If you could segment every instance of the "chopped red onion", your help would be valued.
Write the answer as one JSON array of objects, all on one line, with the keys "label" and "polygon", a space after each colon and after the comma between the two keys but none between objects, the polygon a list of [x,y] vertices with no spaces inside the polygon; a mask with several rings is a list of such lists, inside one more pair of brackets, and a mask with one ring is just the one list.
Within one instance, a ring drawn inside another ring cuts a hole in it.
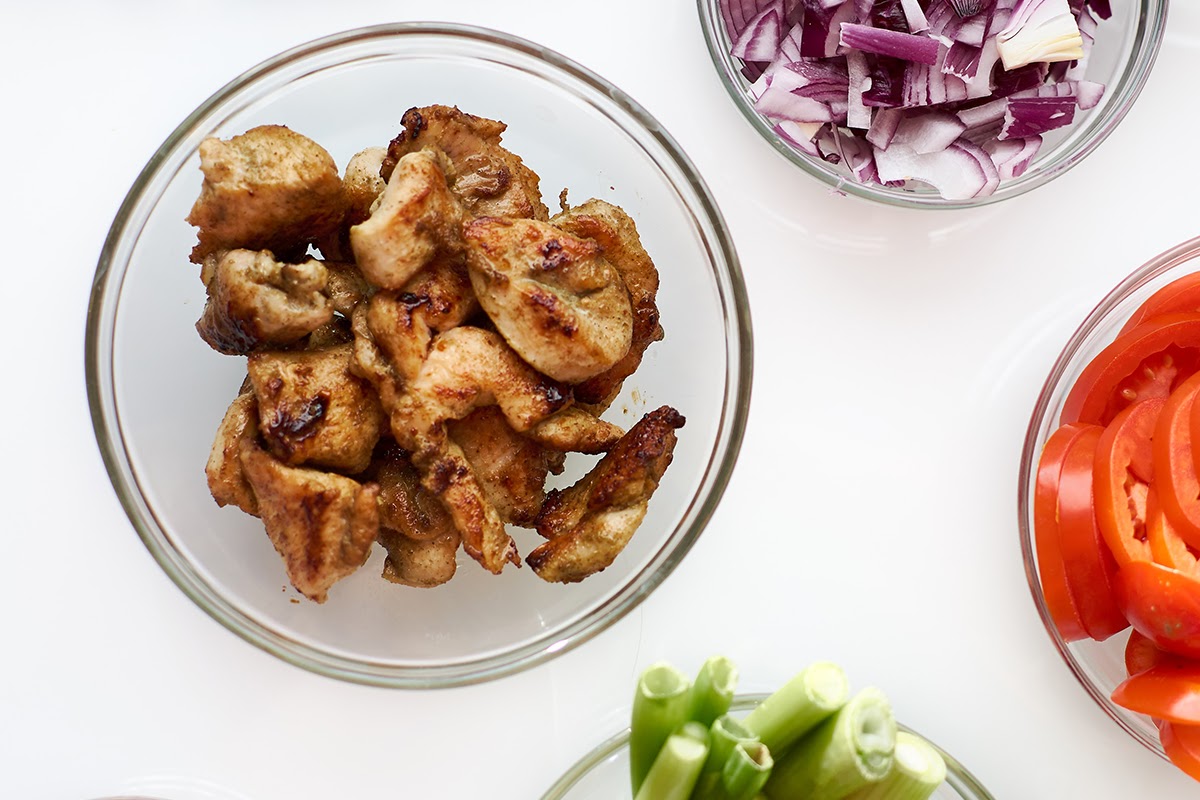
[{"label": "chopped red onion", "polygon": [[743,31],[733,46],[731,54],[745,61],[760,62],[769,62],[774,58],[782,38],[782,2],[778,2],[760,13]]},{"label": "chopped red onion", "polygon": [[851,48],[865,52],[892,57],[915,63],[930,65],[937,63],[939,46],[938,40],[929,37],[876,28],[863,24],[844,22],[840,25],[840,43],[842,47]]},{"label": "chopped red onion", "polygon": [[1073,121],[1076,104],[1073,97],[1022,97],[1008,99],[1003,125],[996,139],[1023,138],[1042,134],[1069,124]]}]

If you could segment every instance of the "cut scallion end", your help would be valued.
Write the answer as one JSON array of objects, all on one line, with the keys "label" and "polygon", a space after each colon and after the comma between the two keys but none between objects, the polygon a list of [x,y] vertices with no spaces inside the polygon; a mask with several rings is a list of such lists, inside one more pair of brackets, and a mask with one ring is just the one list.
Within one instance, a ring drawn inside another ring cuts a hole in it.
[{"label": "cut scallion end", "polygon": [[842,668],[832,662],[816,662],[805,668],[751,711],[743,721],[743,725],[777,756],[845,704],[849,696],[849,682]]},{"label": "cut scallion end", "polygon": [[726,761],[721,773],[719,800],[752,800],[766,784],[773,767],[773,759],[767,747],[758,742],[738,743]]},{"label": "cut scallion end", "polygon": [[[689,800],[707,757],[708,747],[705,741],[695,738],[694,729],[671,734],[665,741],[635,795],[635,800]],[[704,727],[698,726],[702,733]]]},{"label": "cut scallion end", "polygon": [[928,800],[946,778],[946,764],[940,753],[928,742],[922,738],[906,731],[898,731],[896,738],[893,768],[883,779],[852,794],[848,800]]},{"label": "cut scallion end", "polygon": [[690,718],[706,726],[710,725],[719,717],[729,710],[738,683],[738,670],[733,661],[723,656],[715,656],[706,660],[701,667],[692,688],[692,696]]},{"label": "cut scallion end", "polygon": [[879,689],[867,688],[859,692],[837,711],[782,755],[778,755],[766,787],[766,794],[774,799],[801,798],[808,800],[839,800],[868,785],[882,780],[892,769],[897,732],[891,705]]},{"label": "cut scallion end", "polygon": [[689,677],[670,664],[664,662],[651,665],[640,676],[633,701],[629,746],[631,783],[633,794],[637,797],[640,788],[666,740],[688,720],[691,698]]},{"label": "cut scallion end", "polygon": [[717,718],[712,724],[709,730],[709,753],[693,796],[693,800],[716,800],[721,797],[719,786],[723,769],[731,755],[738,746],[755,744],[759,741],[733,716],[726,714]]}]

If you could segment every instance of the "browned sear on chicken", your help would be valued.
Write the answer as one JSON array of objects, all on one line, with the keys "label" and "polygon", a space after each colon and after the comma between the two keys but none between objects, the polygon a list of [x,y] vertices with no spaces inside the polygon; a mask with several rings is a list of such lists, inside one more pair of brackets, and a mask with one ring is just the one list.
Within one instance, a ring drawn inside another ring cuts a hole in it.
[{"label": "browned sear on chicken", "polygon": [[[467,114],[452,106],[432,105],[405,111],[399,134],[386,146],[369,146],[354,154],[340,177],[333,157],[315,142],[283,126],[261,126],[227,140],[207,139],[200,148],[203,183],[188,220],[198,231],[191,259],[200,265],[208,300],[196,327],[202,339],[220,353],[247,357],[247,377],[219,426],[204,473],[214,500],[259,517],[296,590],[317,603],[325,602],[333,585],[365,564],[375,543],[383,550],[382,578],[402,586],[429,588],[447,583],[458,572],[460,552],[494,574],[527,562],[542,580],[569,584],[609,567],[634,535],[669,464],[683,416],[667,405],[648,414],[628,431],[601,417],[662,331],[656,303],[658,273],[628,213],[598,198],[568,208],[550,219],[535,172],[500,143],[506,123]],[[547,490],[548,476],[562,474],[570,452],[603,456],[570,488]],[[548,540],[522,559],[509,527],[534,528]]]}]

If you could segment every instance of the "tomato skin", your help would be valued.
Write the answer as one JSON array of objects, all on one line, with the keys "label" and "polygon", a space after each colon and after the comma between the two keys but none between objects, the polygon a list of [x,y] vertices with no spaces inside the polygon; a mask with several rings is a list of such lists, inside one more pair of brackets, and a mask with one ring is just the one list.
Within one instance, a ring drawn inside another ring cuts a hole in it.
[{"label": "tomato skin", "polygon": [[1162,650],[1194,659],[1200,658],[1200,579],[1191,576],[1150,561],[1134,561],[1120,566],[1116,583],[1117,601],[1129,623]]},{"label": "tomato skin", "polygon": [[1180,666],[1190,664],[1200,666],[1200,661],[1195,660],[1162,650],[1147,637],[1135,629],[1131,629],[1124,652],[1124,661],[1127,673],[1131,676],[1147,671],[1153,667],[1162,665],[1171,666]]},{"label": "tomato skin", "polygon": [[1200,346],[1200,313],[1160,314],[1119,335],[1085,366],[1066,397],[1060,417],[1060,424],[1075,421],[1106,425],[1123,407],[1156,396],[1165,396],[1173,386],[1174,381],[1150,380],[1147,392],[1128,397],[1121,397],[1121,384],[1135,376],[1147,359],[1175,347],[1172,363],[1182,360],[1189,362],[1186,369],[1180,367],[1178,377],[1185,378],[1193,374],[1196,354]]},{"label": "tomato skin", "polygon": [[1200,727],[1166,722],[1159,723],[1160,739],[1164,752],[1174,765],[1194,779],[1200,781]]},{"label": "tomato skin", "polygon": [[1163,314],[1194,312],[1200,311],[1200,271],[1183,276],[1170,282],[1159,289],[1144,301],[1125,323],[1120,332],[1123,333],[1141,323]]},{"label": "tomato skin", "polygon": [[1084,628],[1090,638],[1101,642],[1129,626],[1115,599],[1117,564],[1098,526],[1093,495],[1093,469],[1098,445],[1103,429],[1097,426],[1087,426],[1069,445],[1063,460],[1057,495],[1059,546],[1063,561],[1069,589]]},{"label": "tomato skin", "polygon": [[1088,635],[1071,592],[1060,544],[1058,517],[1058,490],[1064,459],[1071,446],[1090,426],[1070,424],[1059,428],[1049,437],[1042,450],[1035,479],[1034,508],[1034,537],[1039,577],[1046,606],[1051,618],[1063,639],[1068,642],[1086,639]]},{"label": "tomato skin", "polygon": [[1150,545],[1144,540],[1145,509],[1151,483],[1154,479],[1154,465],[1151,441],[1165,398],[1155,398],[1133,404],[1120,412],[1104,430],[1098,442],[1093,472],[1096,516],[1102,535],[1117,563],[1123,566],[1131,562],[1152,560]]},{"label": "tomato skin", "polygon": [[1194,547],[1200,546],[1200,478],[1197,473],[1193,447],[1191,417],[1197,395],[1200,391],[1200,372],[1181,383],[1165,401],[1154,432],[1152,447],[1158,495],[1164,512],[1174,528],[1183,539]]},{"label": "tomato skin", "polygon": [[1126,679],[1115,688],[1111,696],[1113,702],[1125,708],[1163,721],[1193,725],[1200,724],[1200,664],[1193,663],[1181,665],[1157,665]]}]

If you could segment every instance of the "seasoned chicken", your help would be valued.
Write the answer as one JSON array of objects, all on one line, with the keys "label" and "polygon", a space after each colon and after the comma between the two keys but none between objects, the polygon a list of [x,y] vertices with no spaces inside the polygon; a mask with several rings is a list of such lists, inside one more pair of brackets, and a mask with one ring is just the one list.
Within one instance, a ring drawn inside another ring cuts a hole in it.
[{"label": "seasoned chicken", "polygon": [[283,126],[266,124],[224,141],[211,136],[199,145],[200,167],[204,176],[201,191],[186,221],[198,228],[198,242],[192,252],[192,261],[199,263],[210,254],[232,249],[269,250],[282,258],[302,256],[308,244],[336,230],[343,218],[342,182],[330,153],[314,141]]},{"label": "seasoned chicken", "polygon": [[536,520],[537,531],[550,539],[530,552],[525,561],[545,581],[567,583],[576,582],[608,567],[625,547],[645,515],[649,501],[671,461],[676,440],[675,430],[683,426],[686,420],[674,409],[664,406],[645,415],[590,472],[569,488],[550,492]]},{"label": "seasoned chicken", "polygon": [[351,344],[354,338],[349,321],[345,317],[335,316],[332,320],[311,333],[304,342],[303,350],[322,350],[345,344]]},{"label": "seasoned chicken", "polygon": [[326,259],[341,261],[351,260],[353,256],[349,238],[350,228],[366,220],[369,216],[373,205],[385,188],[386,182],[380,174],[380,168],[386,155],[386,148],[371,147],[358,152],[348,161],[342,178],[344,211],[342,220],[335,230],[316,241],[316,245]]},{"label": "seasoned chicken", "polygon": [[624,434],[623,428],[598,418],[589,411],[577,405],[571,405],[540,421],[526,432],[527,436],[545,447],[562,452],[575,452],[593,454],[608,452]]},{"label": "seasoned chicken", "polygon": [[423,150],[405,155],[396,166],[384,191],[368,219],[350,229],[350,242],[356,263],[363,275],[373,286],[398,290],[423,267],[441,253],[453,253],[461,249],[460,229],[464,218],[464,211],[458,199],[450,190],[444,168],[447,162],[438,151]]},{"label": "seasoned chicken", "polygon": [[333,309],[323,294],[327,281],[327,271],[321,263],[312,259],[296,264],[284,263],[276,260],[269,251],[238,250],[206,257],[200,274],[206,286],[207,302],[196,327],[202,339],[218,352],[230,355],[242,355],[268,344],[283,345],[295,342],[332,319]]},{"label": "seasoned chicken", "polygon": [[395,530],[384,528],[380,531],[379,540],[388,553],[381,576],[390,582],[418,588],[432,588],[448,581],[456,574],[457,564],[456,558],[460,543],[460,536],[456,530],[425,540],[414,540]]},{"label": "seasoned chicken", "polygon": [[250,438],[240,444],[240,457],[245,474],[258,500],[260,517],[275,548],[283,558],[291,584],[305,596],[318,603],[324,603],[331,586],[363,565],[379,532],[378,488],[376,484],[362,484],[341,475],[285,465],[262,449]]},{"label": "seasoned chicken", "polygon": [[244,474],[240,459],[240,447],[244,440],[253,441],[257,433],[257,404],[253,392],[248,389],[239,394],[228,408],[217,431],[205,471],[210,492],[219,506],[234,505],[250,515],[257,516],[258,506],[254,493]]},{"label": "seasoned chicken", "polygon": [[349,473],[361,472],[368,466],[385,419],[378,399],[367,382],[349,372],[353,345],[346,344],[320,350],[284,352],[257,352],[248,357],[248,373],[257,399],[260,434],[271,453],[288,465],[311,464]]},{"label": "seasoned chicken", "polygon": [[463,227],[472,284],[482,306],[511,347],[534,368],[559,381],[581,382],[610,368],[627,354],[631,342],[633,321],[629,295],[617,270],[603,256],[596,242],[575,237],[541,221],[477,218]]},{"label": "seasoned chicken", "polygon": [[501,137],[507,126],[501,122],[463,113],[454,107],[435,105],[421,108],[411,108],[402,117],[403,130],[390,144],[380,172],[386,178],[405,155],[429,146],[437,146],[453,164],[453,190],[461,198],[472,215],[548,219],[548,211],[542,201],[538,175],[517,156],[500,145]]},{"label": "seasoned chicken", "polygon": [[345,262],[325,261],[324,265],[326,269],[327,279],[323,292],[335,312],[349,318],[358,304],[369,297],[373,291],[354,263]]},{"label": "seasoned chicken", "polygon": [[642,244],[633,219],[619,207],[598,199],[592,199],[553,218],[550,223],[573,235],[598,242],[604,257],[617,269],[628,291],[633,313],[633,323],[631,345],[626,355],[610,368],[576,385],[574,391],[577,402],[606,408],[619,392],[623,381],[637,370],[648,345],[663,338],[656,298],[659,282],[658,270]]},{"label": "seasoned chicken", "polygon": [[497,406],[485,406],[474,411],[463,419],[449,423],[449,438],[461,449],[487,499],[495,508],[503,521],[525,527],[532,525],[545,497],[544,485],[549,472],[560,464],[559,454],[514,431]]}]

